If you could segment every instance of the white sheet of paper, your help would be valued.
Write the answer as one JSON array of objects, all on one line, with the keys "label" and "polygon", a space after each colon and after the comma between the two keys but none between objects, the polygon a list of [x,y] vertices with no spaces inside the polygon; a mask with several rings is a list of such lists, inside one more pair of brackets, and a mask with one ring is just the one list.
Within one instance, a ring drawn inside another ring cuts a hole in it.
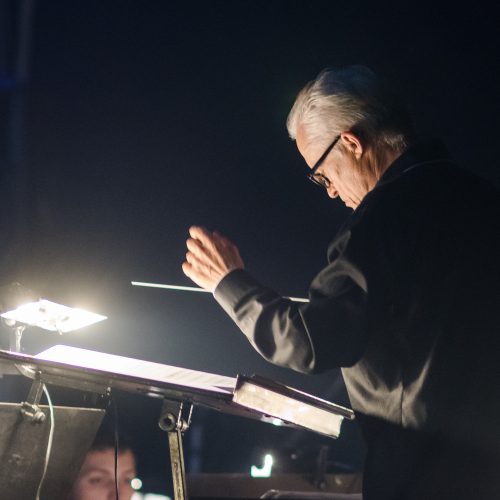
[{"label": "white sheet of paper", "polygon": [[196,388],[207,389],[219,392],[232,393],[236,383],[236,378],[229,377],[147,361],[63,345],[56,345],[38,354],[33,357],[43,360],[64,363],[75,367],[93,369],[120,375],[131,376],[153,381],[169,383]]}]

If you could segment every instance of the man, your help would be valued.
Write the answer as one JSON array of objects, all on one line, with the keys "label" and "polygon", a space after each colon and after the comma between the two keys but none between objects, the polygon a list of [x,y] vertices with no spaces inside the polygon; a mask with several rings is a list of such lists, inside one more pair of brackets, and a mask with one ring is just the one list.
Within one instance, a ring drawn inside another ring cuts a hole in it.
[{"label": "man", "polygon": [[68,500],[114,500],[118,498],[122,500],[131,500],[134,491],[130,483],[136,476],[136,468],[135,457],[130,447],[121,443],[117,463],[117,474],[118,496],[116,496],[115,471],[115,452],[113,439],[103,434],[99,434],[86,456],[69,497]]},{"label": "man", "polygon": [[287,120],[288,130],[309,167],[308,177],[354,210],[329,247],[327,265],[311,283],[308,305],[293,303],[258,282],[245,269],[237,248],[223,236],[198,227],[191,228],[184,273],[199,285],[213,291],[218,302],[242,330],[255,348],[269,361],[309,374],[341,366],[345,383],[367,445],[363,492],[364,500],[499,498],[500,413],[499,270],[499,192],[457,166],[439,141],[418,141],[409,116],[385,84],[367,68],[357,66],[339,70],[326,70],[300,92]]}]

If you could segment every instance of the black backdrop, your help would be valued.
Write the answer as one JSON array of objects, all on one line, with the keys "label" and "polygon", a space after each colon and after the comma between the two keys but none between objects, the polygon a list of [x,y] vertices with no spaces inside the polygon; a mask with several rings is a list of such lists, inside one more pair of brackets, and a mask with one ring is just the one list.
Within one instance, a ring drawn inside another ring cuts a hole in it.
[{"label": "black backdrop", "polygon": [[[186,2],[111,0],[72,2],[40,0],[36,5],[29,82],[21,89],[22,133],[14,145],[9,137],[13,91],[1,90],[3,143],[15,149],[17,160],[4,154],[3,207],[5,280],[17,279],[47,298],[108,315],[107,322],[58,338],[32,331],[25,334],[25,349],[30,353],[59,342],[227,375],[258,372],[339,402],[347,402],[338,372],[310,378],[265,363],[208,295],[132,288],[130,280],[188,284],[181,270],[188,227],[196,222],[228,234],[240,247],[248,269],[286,295],[304,295],[312,277],[323,265],[327,243],[349,211],[304,180],[305,167],[283,125],[297,91],[325,66],[364,63],[394,82],[412,110],[421,135],[442,137],[462,164],[500,185],[496,156],[499,76],[495,18],[485,6],[475,2],[474,9],[439,6],[320,1]],[[187,441],[188,469],[210,471],[246,471],[266,448],[318,446],[325,441],[312,435],[242,421],[200,410],[195,415],[196,432]],[[160,402],[120,397],[122,425],[134,438],[147,488],[163,486],[167,447],[155,425]],[[362,464],[362,444],[353,424],[347,424],[342,439],[332,444],[334,459],[358,470]]]}]

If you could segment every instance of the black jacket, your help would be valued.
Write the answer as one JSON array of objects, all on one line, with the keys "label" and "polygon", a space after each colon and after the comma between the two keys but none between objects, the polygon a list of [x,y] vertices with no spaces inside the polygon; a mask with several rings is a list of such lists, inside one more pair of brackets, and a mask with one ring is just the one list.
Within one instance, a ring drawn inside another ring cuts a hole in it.
[{"label": "black jacket", "polygon": [[271,362],[311,374],[341,366],[352,405],[365,436],[368,451],[364,474],[364,499],[490,498],[500,483],[500,277],[498,261],[500,254],[500,195],[495,188],[455,165],[439,142],[433,140],[410,147],[386,171],[378,183],[353,213],[328,248],[328,265],[315,277],[310,288],[310,302],[299,306],[261,285],[247,271],[234,271],[223,279],[214,295],[260,353]]}]

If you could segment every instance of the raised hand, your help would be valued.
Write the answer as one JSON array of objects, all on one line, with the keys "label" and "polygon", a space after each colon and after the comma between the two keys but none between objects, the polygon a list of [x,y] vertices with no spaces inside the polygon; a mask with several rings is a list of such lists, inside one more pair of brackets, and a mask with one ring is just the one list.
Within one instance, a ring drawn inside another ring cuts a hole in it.
[{"label": "raised hand", "polygon": [[218,283],[232,270],[244,268],[244,264],[240,256],[238,248],[230,241],[217,232],[210,232],[204,228],[196,226],[192,226],[189,230],[190,238],[186,241],[187,246],[186,261],[182,266],[183,272],[199,286],[207,290],[214,291]]}]

